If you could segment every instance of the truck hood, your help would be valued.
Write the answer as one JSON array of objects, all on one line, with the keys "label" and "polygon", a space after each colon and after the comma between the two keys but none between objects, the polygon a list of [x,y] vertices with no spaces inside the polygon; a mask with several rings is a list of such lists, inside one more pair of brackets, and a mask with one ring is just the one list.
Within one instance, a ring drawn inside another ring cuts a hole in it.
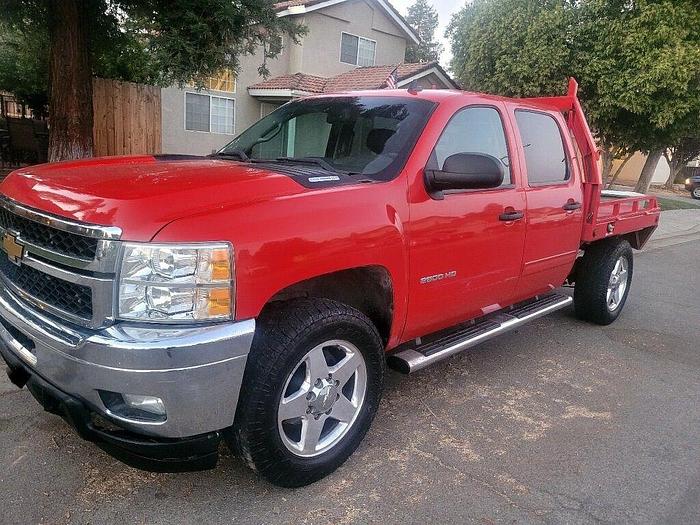
[{"label": "truck hood", "polygon": [[24,205],[65,218],[98,225],[121,227],[125,240],[148,241],[163,227],[174,220],[202,212],[247,205],[261,201],[284,197],[303,192],[304,188],[287,176],[239,162],[202,157],[170,156],[132,156],[99,158],[33,166],[15,171],[0,186],[0,193]]}]

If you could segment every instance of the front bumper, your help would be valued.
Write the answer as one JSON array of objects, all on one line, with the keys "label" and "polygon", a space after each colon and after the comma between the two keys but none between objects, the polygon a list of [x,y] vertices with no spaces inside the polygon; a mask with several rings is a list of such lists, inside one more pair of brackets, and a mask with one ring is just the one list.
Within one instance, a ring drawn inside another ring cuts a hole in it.
[{"label": "front bumper", "polygon": [[219,431],[181,439],[151,438],[127,431],[102,420],[81,401],[61,391],[37,375],[12,353],[5,351],[0,347],[0,352],[8,365],[8,375],[11,381],[21,388],[25,385],[46,411],[61,416],[83,439],[93,442],[112,456],[133,467],[154,472],[172,472],[195,471],[214,468],[218,460],[218,449],[221,438]]},{"label": "front bumper", "polygon": [[[98,331],[92,331],[63,324],[48,316],[29,307],[5,288],[0,290],[0,353],[8,364],[15,379],[24,378],[33,394],[50,411],[61,413],[85,438],[102,443],[108,441],[90,422],[95,414],[124,431],[137,449],[139,442],[183,443],[206,435],[205,443],[212,443],[212,434],[230,426],[233,422],[246,362],[255,329],[254,320],[195,327],[180,327],[139,325],[123,323]],[[151,396],[161,398],[167,412],[164,421],[134,420],[110,411],[100,395],[100,391]]]}]

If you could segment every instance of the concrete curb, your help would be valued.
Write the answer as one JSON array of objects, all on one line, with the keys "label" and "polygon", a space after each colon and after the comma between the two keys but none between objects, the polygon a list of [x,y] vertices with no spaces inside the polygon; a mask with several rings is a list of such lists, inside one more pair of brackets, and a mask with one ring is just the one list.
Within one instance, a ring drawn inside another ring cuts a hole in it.
[{"label": "concrete curb", "polygon": [[659,224],[659,228],[654,234],[643,251],[650,251],[678,244],[700,240],[700,208],[696,210],[691,209],[677,210],[671,210],[662,212]]}]

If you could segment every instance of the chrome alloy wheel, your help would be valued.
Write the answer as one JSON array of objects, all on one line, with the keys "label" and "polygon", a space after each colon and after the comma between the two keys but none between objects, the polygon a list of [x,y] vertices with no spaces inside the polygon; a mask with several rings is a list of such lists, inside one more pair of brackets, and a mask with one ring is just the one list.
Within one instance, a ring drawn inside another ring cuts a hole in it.
[{"label": "chrome alloy wheel", "polygon": [[626,257],[620,257],[616,262],[610,277],[607,290],[607,307],[610,312],[615,311],[620,305],[624,297],[628,282],[628,262]]},{"label": "chrome alloy wheel", "polygon": [[367,370],[363,355],[355,345],[345,340],[330,340],[315,347],[302,358],[287,379],[278,406],[278,430],[282,441],[288,450],[297,456],[312,457],[328,451],[340,442],[353,425],[363,405],[367,388]]},{"label": "chrome alloy wheel", "polygon": [[692,190],[692,194],[696,199],[700,199],[700,185]]}]

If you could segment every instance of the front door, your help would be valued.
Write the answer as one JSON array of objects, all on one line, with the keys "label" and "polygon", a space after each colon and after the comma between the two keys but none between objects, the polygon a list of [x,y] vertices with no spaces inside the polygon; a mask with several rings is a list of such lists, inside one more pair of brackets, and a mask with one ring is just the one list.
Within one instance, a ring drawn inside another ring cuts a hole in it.
[{"label": "front door", "polygon": [[502,161],[505,174],[502,186],[494,189],[445,192],[444,200],[435,200],[426,194],[412,200],[409,239],[410,274],[408,315],[404,338],[409,339],[447,327],[505,306],[512,299],[521,271],[525,234],[525,195],[520,187],[516,171],[511,166],[509,148],[504,130],[503,107],[495,106],[468,106],[456,112],[446,126],[431,156],[427,169],[441,169],[446,158],[457,153],[486,153]]}]

